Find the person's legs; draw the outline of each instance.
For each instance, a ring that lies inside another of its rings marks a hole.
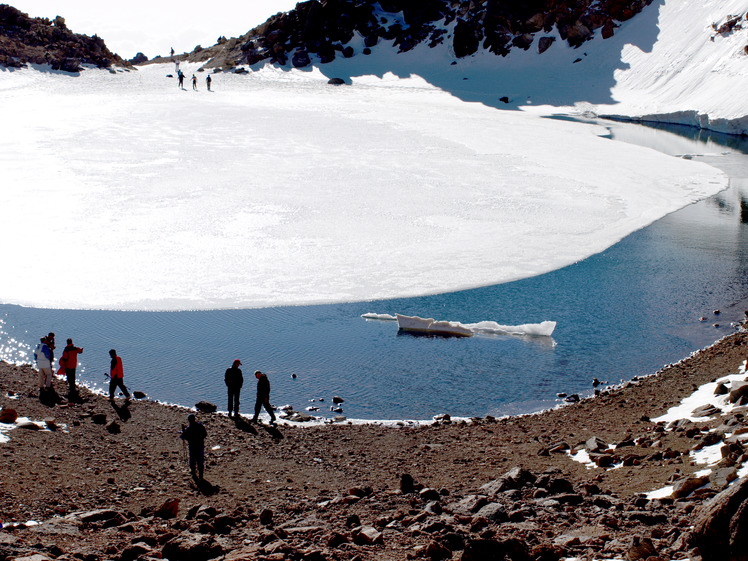
[[[231,387],[227,386],[228,404],[228,416],[230,417],[232,416],[233,406],[233,391]]]
[[[269,400],[266,400],[263,404],[263,405],[265,409],[268,413],[271,419],[271,423],[275,423],[276,422],[276,418],[273,410],[271,405],[270,404]]]
[[[255,407],[254,416],[252,420],[253,422],[257,422],[259,417],[260,410],[262,406],[262,402],[259,398],[256,402]]]
[[[196,465],[197,467],[197,459],[193,450],[191,448],[189,451],[189,460],[190,470],[193,477],[194,478],[198,477],[197,476]]]
[[[48,368],[44,368],[40,369],[43,376],[43,385],[45,389],[49,389],[52,385],[52,367]]]
[[[76,382],[76,369],[65,369],[68,384],[69,388],[69,394],[73,395],[77,393]]]
[[[197,453],[196,464],[197,462],[198,477],[201,481],[203,479],[204,469],[204,448]]]

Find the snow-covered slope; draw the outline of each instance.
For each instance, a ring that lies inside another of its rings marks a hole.
[[[289,71],[268,67],[251,74],[213,74],[213,94],[206,91],[201,73],[198,91],[178,90],[172,66],[154,65],[137,72],[116,74],[92,70],[78,78],[33,71],[0,72],[0,116],[5,128],[0,140],[0,207],[5,209],[0,236],[14,242],[4,247],[3,260],[14,272],[0,277],[1,301],[41,306],[141,309],[226,308],[359,300],[423,294],[502,282],[552,270],[595,253],[667,213],[725,187],[725,176],[708,166],[599,137],[600,127],[545,119],[518,111],[498,111],[479,103],[467,103],[417,78],[399,79],[392,74],[356,79],[352,86],[333,87],[320,72]]]
[[[748,45],[748,23],[746,19],[748,4],[745,0],[719,0],[681,1],[667,0],[659,5],[655,3],[636,18],[653,20],[642,24],[645,29],[656,26],[657,34],[650,49],[637,46],[636,42],[627,43],[621,53],[621,62],[629,68],[623,68],[615,73],[616,82],[612,90],[615,103],[608,106],[600,105],[599,111],[660,121],[694,125],[722,132],[746,134],[748,129],[748,55],[745,50]],[[723,24],[729,15],[741,15],[741,28],[724,34],[717,33],[712,26]],[[633,35],[636,29],[628,28],[627,36]]]

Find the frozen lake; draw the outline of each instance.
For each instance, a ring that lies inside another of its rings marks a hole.
[[[694,139],[641,126],[612,124],[614,137],[709,162],[730,174],[730,189],[669,215],[598,254],[573,265],[531,278],[484,288],[423,297],[325,305],[272,307],[260,309],[166,312],[128,312],[36,309],[7,305],[1,307],[5,337],[22,343],[5,344],[0,353],[12,361],[27,351],[36,334],[56,331],[59,341],[70,335],[83,347],[84,380],[102,388],[108,348],[115,347],[124,359],[129,389],[143,389],[153,398],[190,405],[204,398],[226,408],[222,375],[235,357],[243,361],[247,382],[241,411],[250,412],[254,386],[251,372],[256,368],[270,373],[273,404],[292,404],[297,410],[316,405],[327,418],[332,395],[343,395],[345,416],[363,419],[423,419],[442,412],[464,416],[525,412],[553,405],[557,391],[589,393],[593,376],[611,382],[651,373],[732,331],[730,321],[742,319],[748,288],[748,191],[746,157],[737,151],[746,147],[733,137]],[[408,314],[470,322],[491,317],[511,325],[542,316],[559,321],[553,340],[506,337],[474,337],[466,340],[401,336],[392,322],[366,321],[359,316],[367,312]]]

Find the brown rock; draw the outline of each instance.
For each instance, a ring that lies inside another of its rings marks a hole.
[[[376,528],[369,526],[364,526],[353,535],[354,543],[361,545],[366,545],[381,544],[383,541],[382,534]]]
[[[15,423],[18,417],[18,414],[16,410],[11,408],[3,408],[0,412],[0,423],[10,424]]]
[[[729,561],[746,560],[744,542],[744,538],[737,533],[739,529],[748,532],[748,513],[744,507],[748,498],[748,477],[741,480],[721,492],[694,512],[694,526],[689,539],[690,545],[698,547],[704,561]]]
[[[178,514],[180,500],[181,499],[177,498],[166,500],[155,512],[154,516],[164,519],[169,519],[176,518]]]
[[[653,544],[651,538],[642,538],[634,535],[632,543],[627,553],[626,559],[629,561],[633,561],[646,560],[657,555]]]

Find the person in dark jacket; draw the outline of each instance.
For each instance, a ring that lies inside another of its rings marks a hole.
[[[276,418],[272,407],[269,402],[270,388],[270,384],[266,375],[258,370],[254,373],[258,381],[257,386],[257,396],[254,415],[252,422],[257,422],[261,408],[264,406],[271,419],[270,423],[274,425],[276,421]]]
[[[226,370],[225,375],[225,382],[228,393],[228,416],[231,417],[233,410],[234,416],[238,416],[239,414],[240,395],[243,384],[243,375],[241,370],[238,366],[243,365],[239,359],[235,359],[231,367]]]
[[[187,428],[183,426],[180,434],[180,438],[188,443],[190,468],[193,478],[203,480],[204,466],[204,442],[207,436],[207,432],[204,426],[198,422],[194,414],[190,414],[187,419],[188,424]]]

